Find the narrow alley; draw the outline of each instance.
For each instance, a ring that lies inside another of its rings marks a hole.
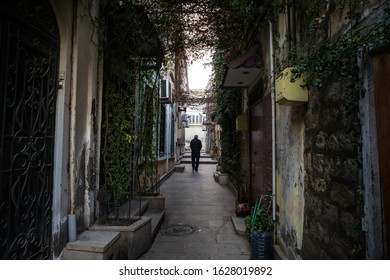
[[[203,157],[197,173],[192,171],[190,164],[184,163],[184,172],[174,172],[161,186],[160,193],[166,197],[165,218],[151,248],[139,259],[146,260],[160,259],[169,260],[213,259],[218,260],[228,259],[245,260],[250,259],[250,251],[248,239],[242,234],[236,232],[231,219],[234,215],[235,201],[234,195],[226,185],[221,185],[213,180],[214,164],[202,164]]]
[[[390,115],[390,1],[265,0],[0,0],[0,260],[125,260],[237,260],[390,260]],[[199,170],[191,165],[190,151],[196,159],[202,151]],[[236,211],[247,219],[235,216]]]

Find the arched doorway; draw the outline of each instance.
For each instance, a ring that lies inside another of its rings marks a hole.
[[[57,92],[59,36],[56,20],[50,5],[47,0],[5,0],[0,3],[0,143],[0,259],[52,259],[51,241],[52,237],[52,209],[55,111]]]

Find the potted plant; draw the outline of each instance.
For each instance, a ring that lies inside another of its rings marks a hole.
[[[271,217],[269,213],[265,209],[256,207],[252,210],[252,214],[245,218],[246,230],[247,235],[250,239],[251,249],[251,259],[263,259],[261,260],[273,259],[273,238],[274,222]]]

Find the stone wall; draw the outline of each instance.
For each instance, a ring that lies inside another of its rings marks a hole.
[[[363,211],[361,191],[361,135],[358,108],[359,95],[353,96],[346,94],[341,83],[335,83],[320,91],[312,91],[306,115],[305,148],[304,156],[307,176],[305,181],[305,212],[302,257],[306,259],[352,259],[364,257],[364,237],[361,223],[363,216]]]

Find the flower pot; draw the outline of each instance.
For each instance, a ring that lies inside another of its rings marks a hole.
[[[254,260],[272,260],[273,258],[273,232],[258,232],[260,231],[251,230],[250,242],[251,248],[251,259]]]
[[[237,203],[236,201],[236,211],[235,209],[236,216],[243,217],[245,217],[249,215],[250,213],[250,209],[248,203]]]

